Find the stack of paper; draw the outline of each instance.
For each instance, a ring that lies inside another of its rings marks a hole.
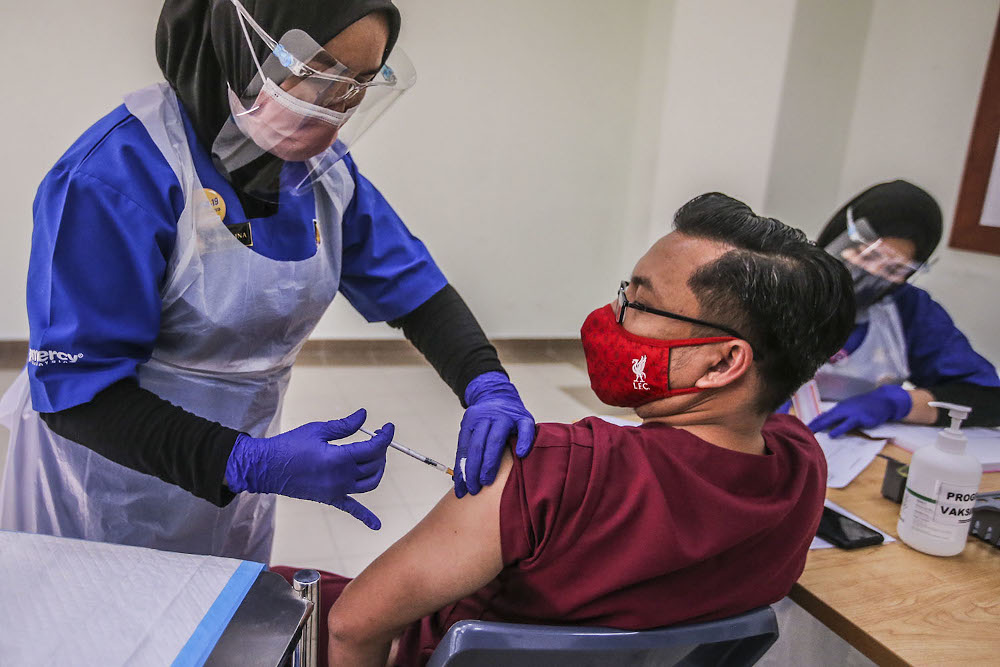
[[[932,426],[920,426],[896,423],[890,423],[865,431],[873,437],[891,439],[893,443],[911,452],[934,443],[942,427]],[[962,432],[968,438],[967,453],[977,458],[983,466],[984,472],[1000,472],[1000,430],[989,428],[963,428]]]
[[[873,440],[859,436],[843,436],[832,439],[826,431],[814,434],[826,457],[828,471],[827,486],[833,488],[843,488],[848,484],[869,465],[886,444],[886,440]]]

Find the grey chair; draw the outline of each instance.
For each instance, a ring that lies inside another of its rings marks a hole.
[[[778,627],[774,611],[768,606],[733,617],[714,621],[641,631],[625,631],[606,628],[530,625],[480,621],[460,621],[450,629],[431,657],[427,667],[614,667],[618,666],[645,667],[677,665],[683,667],[730,667],[747,666],[755,664],[778,638]]]

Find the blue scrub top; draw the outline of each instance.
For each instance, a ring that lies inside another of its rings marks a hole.
[[[956,326],[943,307],[933,300],[927,292],[909,284],[905,284],[887,297],[893,300],[899,313],[905,341],[910,373],[909,381],[918,387],[929,388],[951,382],[963,382],[989,387],[1000,386],[1000,379],[994,366],[973,350],[968,340]],[[844,351],[850,354],[860,347],[868,332],[868,321],[855,327],[844,346]]]
[[[40,412],[54,412],[90,401],[97,392],[124,378],[135,377],[137,367],[150,358],[159,331],[162,287],[175,242],[177,222],[185,203],[179,181],[139,120],[122,105],[89,128],[67,151],[42,181],[33,204],[34,224],[28,273],[27,300],[31,350],[27,366],[33,407]],[[412,234],[374,186],[360,174],[350,154],[343,159],[355,183],[354,195],[344,214],[341,292],[369,322],[393,320],[414,311],[448,283],[422,242]],[[253,250],[272,259],[294,261],[311,257],[317,250],[314,225],[315,205],[312,196],[286,197],[273,216],[252,221]],[[217,172],[207,151],[201,146],[182,107],[186,131],[198,174],[204,186],[219,192],[226,204],[225,224],[246,222],[240,202],[226,180]]]

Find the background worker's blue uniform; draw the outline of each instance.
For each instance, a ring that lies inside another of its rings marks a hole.
[[[919,387],[930,388],[944,383],[960,381],[990,387],[1000,386],[1000,379],[994,366],[974,350],[966,337],[956,326],[943,307],[932,299],[926,291],[909,284],[904,284],[887,297],[896,307],[901,325],[899,335],[904,344],[910,373],[905,379]],[[869,322],[862,322],[855,327],[844,346],[844,352],[852,353],[860,347],[869,332]]]
[[[1000,380],[993,365],[973,350],[968,340],[955,325],[943,307],[934,301],[927,292],[909,284],[904,284],[866,310],[840,352],[817,372],[816,378],[821,396],[826,400],[845,401],[828,413],[870,410],[873,414],[864,418],[879,423],[886,417],[876,418],[876,401],[884,401],[884,395],[891,386],[909,382],[932,393],[937,400],[966,404],[973,408],[973,425],[991,426],[1000,423],[1000,408],[996,401]],[[815,428],[829,428],[822,417],[812,423]],[[909,409],[904,405],[895,418],[901,420]],[[903,393],[897,390],[893,394],[910,402]],[[865,425],[859,418],[849,426]],[[939,414],[939,422],[945,420],[947,414]]]

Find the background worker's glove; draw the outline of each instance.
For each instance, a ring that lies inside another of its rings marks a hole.
[[[912,401],[907,391],[897,385],[884,385],[870,392],[849,398],[840,402],[830,410],[818,416],[808,426],[814,433],[830,429],[830,437],[838,437],[856,428],[873,428],[887,422],[903,420],[912,408]]]
[[[232,492],[272,493],[330,504],[350,514],[374,530],[381,528],[380,520],[369,510],[347,494],[371,491],[377,487],[385,469],[386,450],[394,434],[394,424],[386,423],[372,438],[341,445],[330,445],[329,441],[344,438],[353,434],[365,423],[366,411],[362,409],[343,419],[324,422],[313,422],[270,438],[253,438],[245,434],[238,436],[226,467],[226,481]]]
[[[515,387],[504,373],[493,371],[478,376],[469,383],[465,391],[465,400],[468,407],[461,422],[454,474],[455,494],[459,499],[467,493],[477,494],[482,486],[491,484],[496,477],[505,446],[511,436],[516,432],[517,440],[515,451],[518,457],[524,457],[531,449],[535,436],[535,425],[534,418],[525,407]]]

